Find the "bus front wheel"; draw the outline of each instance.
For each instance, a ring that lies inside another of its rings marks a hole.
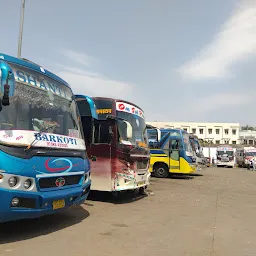
[[[169,175],[169,171],[167,166],[163,164],[157,164],[155,167],[154,171],[154,175],[158,178],[167,178]]]

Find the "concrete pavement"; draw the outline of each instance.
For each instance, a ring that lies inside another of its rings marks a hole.
[[[38,255],[78,255],[99,256],[116,255],[129,256],[133,255],[190,256],[247,256],[256,254],[256,235],[254,221],[256,214],[256,172],[251,172],[244,169],[208,168],[202,171],[203,176],[198,176],[187,178],[151,179],[152,183],[148,190],[153,191],[146,197],[129,200],[129,196],[125,196],[121,201],[116,202],[104,195],[104,201],[89,200],[81,207],[77,207],[64,213],[46,217],[36,220],[12,222],[0,225],[0,255],[16,255],[23,256]]]

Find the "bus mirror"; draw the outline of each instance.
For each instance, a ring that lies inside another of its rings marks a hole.
[[[127,127],[126,131],[126,135],[127,139],[131,139],[133,137],[132,134],[133,136],[133,131],[132,127],[130,123],[126,121],[123,122],[125,123]]]
[[[157,141],[160,142],[161,138],[161,133],[160,129],[157,129]]]
[[[9,101],[9,97],[13,96],[14,95],[15,87],[15,81],[14,74],[12,69],[6,62],[2,61],[0,61],[0,79],[1,93],[2,99],[0,99],[0,110],[2,110],[2,106],[7,106],[10,104]]]

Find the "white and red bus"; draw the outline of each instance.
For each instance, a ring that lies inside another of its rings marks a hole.
[[[233,168],[235,165],[235,155],[234,148],[228,145],[221,145],[223,146],[218,146],[216,150],[216,156],[217,160],[216,163],[217,167],[229,167]]]
[[[256,148],[254,147],[241,147],[243,148],[238,148],[236,151],[236,155],[237,163],[239,167],[248,167],[250,160],[254,158],[255,160],[256,158]]]

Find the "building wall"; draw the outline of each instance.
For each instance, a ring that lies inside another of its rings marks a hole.
[[[159,128],[179,128],[185,130],[190,133],[194,133],[196,135],[201,139],[211,141],[217,144],[240,144],[239,132],[240,128],[240,124],[238,123],[207,123],[185,122],[148,122],[146,123]]]

